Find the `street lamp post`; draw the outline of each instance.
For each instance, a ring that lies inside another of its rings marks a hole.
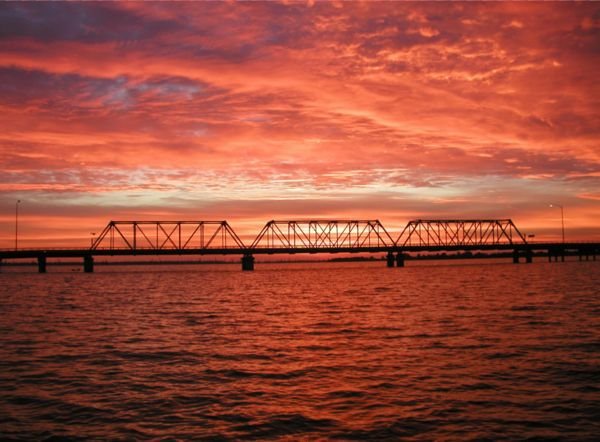
[[[556,204],[550,204],[550,207],[556,207],[560,208],[561,212],[561,216],[562,236],[562,241],[564,244],[565,240],[565,236],[564,219],[564,208],[562,205]]]
[[[19,205],[21,202],[21,200],[17,200],[15,207],[15,250],[18,250],[18,213]]]
[[[90,247],[93,247],[95,236],[96,233],[94,232],[89,233],[91,234],[91,243]]]

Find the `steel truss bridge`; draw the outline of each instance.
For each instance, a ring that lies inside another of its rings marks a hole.
[[[570,243],[542,242],[530,243],[510,219],[418,219],[409,222],[395,239],[379,220],[273,220],[268,222],[251,241],[244,242],[227,221],[110,221],[88,248],[61,248],[0,250],[0,262],[4,259],[37,258],[39,273],[46,272],[47,258],[82,258],[84,272],[93,272],[95,256],[226,255],[241,255],[242,270],[254,270],[254,255],[266,254],[329,253],[386,253],[387,267],[403,267],[405,254],[412,252],[474,251],[512,251],[513,262],[518,263],[521,257],[530,263],[535,252],[546,252],[549,260],[564,260],[565,253],[578,254],[580,258],[593,259],[600,253],[600,243],[594,242]]]

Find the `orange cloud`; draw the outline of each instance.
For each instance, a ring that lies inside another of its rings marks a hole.
[[[0,203],[8,214],[17,197],[48,211],[46,200],[80,218],[98,205],[107,218],[129,206],[131,214],[157,213],[196,217],[194,207],[244,223],[274,216],[335,216],[350,213],[384,214],[394,223],[423,215],[523,217],[527,226],[548,226],[544,200],[557,200],[572,208],[570,221],[588,235],[597,227],[597,192],[600,166],[597,70],[597,4],[485,3],[466,6],[459,3],[317,3],[312,4],[216,3],[170,7],[160,4],[8,4],[0,9],[0,112]],[[2,225],[1,245],[10,243],[11,216]],[[74,221],[73,235],[81,224]]]

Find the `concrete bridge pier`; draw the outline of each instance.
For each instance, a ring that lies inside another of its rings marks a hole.
[[[596,249],[592,247],[585,247],[579,249],[578,252],[579,257],[579,261],[583,261],[583,260],[587,261],[591,260],[595,262],[596,258],[597,249]]]
[[[554,257],[554,262],[558,262],[560,256],[561,263],[565,261],[565,253],[564,249],[555,248],[553,249],[549,249],[548,252],[548,258],[549,262],[552,262],[552,258]]]
[[[521,261],[520,260],[522,254],[525,259],[525,263],[532,263],[533,261],[533,251],[532,249],[528,249],[522,250],[514,249],[513,252],[513,263],[517,264]]]
[[[389,251],[387,254],[386,261],[387,259],[387,267],[389,268],[393,268],[394,266],[394,256],[393,252]]]
[[[45,255],[41,255],[37,257],[38,265],[38,272],[41,273],[46,273],[47,269],[46,270],[47,264],[46,256]]]
[[[83,259],[83,264],[84,272],[87,273],[93,273],[94,269],[94,260],[92,255],[85,255]]]
[[[579,251],[579,259],[580,261],[584,260],[583,258],[585,255],[585,261],[589,261],[591,256],[591,260],[594,261],[596,260],[596,250],[592,249],[584,249]]]
[[[252,254],[244,254],[242,258],[241,257],[242,269],[244,271],[253,271],[254,269],[254,260],[255,260]]]
[[[396,256],[396,263],[397,267],[404,267],[404,257],[403,253],[399,252],[398,252]]]

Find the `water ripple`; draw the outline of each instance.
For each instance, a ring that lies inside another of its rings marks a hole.
[[[391,270],[376,262],[364,264],[326,264],[270,265],[250,275],[226,266],[205,269],[177,267],[176,271],[133,271],[129,268],[92,274],[0,274],[0,440],[266,440],[594,440],[600,432],[600,311],[598,263],[468,264],[413,266]]]

